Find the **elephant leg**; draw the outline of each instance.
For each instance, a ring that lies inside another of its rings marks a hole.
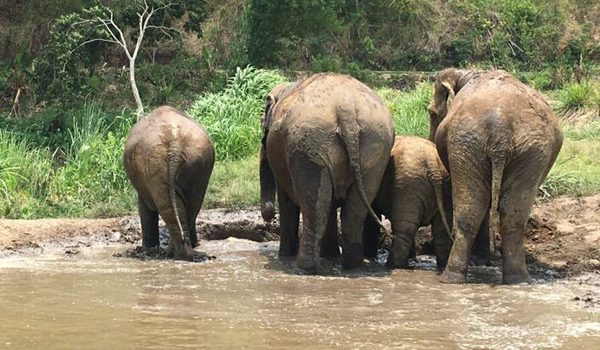
[[[188,217],[188,228],[190,237],[190,241],[192,248],[196,247],[198,244],[198,240],[196,222],[196,216],[191,216],[193,217]]]
[[[344,268],[356,268],[364,265],[363,236],[363,230],[368,211],[360,195],[359,189],[355,181],[347,191],[345,200],[341,212],[342,236],[342,264]],[[370,206],[379,190],[385,167],[371,169],[363,177],[363,188],[368,202]]]
[[[151,248],[159,246],[159,239],[158,216],[158,212],[153,210],[148,207],[142,198],[138,195],[138,209],[141,223],[142,231],[142,244],[143,248]]]
[[[363,236],[364,256],[368,258],[373,258],[377,256],[378,246],[379,244],[380,228],[376,221],[371,217],[368,214],[365,219],[364,225]]]
[[[414,253],[414,240],[419,227],[419,224],[412,222],[392,220],[392,227],[394,234],[391,251],[387,261],[387,266],[390,268],[404,268],[408,267],[408,261],[412,251]]]
[[[472,250],[473,259],[476,265],[483,265],[487,264],[491,256],[489,246],[489,209],[483,221],[475,238]]]
[[[192,247],[196,247],[198,245],[198,241],[196,221],[204,199],[208,182],[208,178],[210,177],[210,173],[208,174],[203,174],[203,178],[206,177],[205,181],[199,185],[201,189],[196,192],[195,190],[196,194],[193,198],[189,198],[185,201],[190,204],[186,206],[186,216],[188,220],[187,226],[188,226],[190,242]]]
[[[432,229],[433,242],[436,259],[436,263],[438,270],[442,270],[446,267],[452,245],[452,242],[449,236],[452,233],[447,233],[439,214],[438,214],[433,218],[431,227]]]
[[[466,275],[469,261],[474,239],[478,231],[480,226],[486,215],[490,198],[489,188],[486,188],[484,180],[477,175],[484,175],[479,172],[471,171],[473,167],[463,165],[466,171],[460,171],[456,170],[452,176],[453,204],[453,229],[454,241],[450,254],[447,265],[441,278],[442,283],[462,283],[466,282]]]
[[[294,192],[298,194],[298,200],[303,219],[302,232],[300,236],[298,254],[296,259],[296,263],[299,270],[305,273],[315,273],[317,269],[321,245],[326,230],[332,203],[333,193],[333,188],[328,170],[308,159],[305,156],[301,155],[291,158],[290,169],[294,169],[297,176],[293,180],[294,188]]]
[[[294,256],[298,254],[299,239],[298,235],[299,223],[300,208],[293,203],[285,191],[278,185],[278,198],[280,218],[280,238],[279,257]]]
[[[523,240],[525,228],[536,194],[537,188],[534,188],[534,184],[525,184],[527,185],[509,188],[503,194],[501,198],[502,207],[505,209],[500,212],[500,231],[502,239],[503,277],[503,283],[510,284],[529,282],[531,281],[527,270]]]
[[[178,260],[191,260],[193,256],[193,250],[190,238],[188,224],[188,220],[185,214],[186,210],[185,210],[183,201],[177,196],[175,202],[177,209],[177,211],[169,201],[165,201],[159,209],[159,211],[168,228],[170,236],[169,245],[166,253]]]
[[[340,256],[338,236],[337,217],[337,210],[336,206],[332,203],[327,223],[326,231],[323,240],[320,256],[327,258],[336,258]]]

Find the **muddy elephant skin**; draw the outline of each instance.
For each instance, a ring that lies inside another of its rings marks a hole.
[[[144,249],[159,246],[158,217],[159,213],[167,225],[170,235],[168,253],[181,260],[192,260],[193,248],[197,243],[195,220],[202,204],[215,159],[215,153],[210,138],[201,126],[176,109],[166,106],[156,109],[133,126],[126,142],[124,154],[124,164],[127,175],[138,194],[138,206],[141,219]]]
[[[386,266],[393,268],[404,268],[408,266],[408,259],[419,227],[432,224],[432,233],[438,269],[443,269],[446,265],[452,242],[450,236],[451,230],[448,226],[443,202],[442,185],[449,180],[449,176],[438,155],[435,145],[428,140],[413,136],[397,136],[392,150],[390,160],[387,166],[377,195],[374,202],[374,208],[377,214],[382,214],[391,221],[393,236],[392,245]],[[377,252],[377,235],[380,228],[368,217],[365,223],[365,239],[375,239],[371,241],[365,241],[365,251],[367,256],[375,256]]]
[[[339,256],[339,247],[337,241],[337,207],[341,206],[342,244],[342,263],[345,268],[360,267],[363,263],[362,230],[367,213],[375,216],[370,205],[375,196],[386,166],[394,139],[394,132],[391,115],[384,103],[371,89],[357,80],[348,76],[333,74],[318,74],[297,83],[277,86],[268,96],[263,123],[263,138],[260,169],[262,214],[266,221],[273,219],[275,192],[278,198],[280,215],[280,256],[293,256],[297,254],[296,263],[301,272],[316,273],[320,256]],[[302,212],[303,230],[298,235],[299,217]]]
[[[465,281],[469,257],[475,236],[483,220],[489,214],[490,252],[494,253],[496,236],[502,239],[503,283],[522,283],[530,280],[526,267],[523,243],[524,229],[538,189],[550,170],[561,148],[563,137],[559,122],[541,95],[506,72],[501,70],[487,71],[471,71],[448,68],[437,74],[433,99],[429,106],[430,120],[430,137],[434,140],[441,158],[450,173],[452,190],[454,243],[442,278],[443,282],[460,283]]]

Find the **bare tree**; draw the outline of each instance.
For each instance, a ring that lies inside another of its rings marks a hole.
[[[137,14],[138,18],[138,36],[133,46],[128,44],[122,29],[115,23],[113,13],[111,9],[107,8],[109,18],[95,18],[104,28],[110,39],[96,38],[92,39],[85,42],[78,46],[81,46],[94,41],[102,41],[117,44],[124,50],[129,62],[129,79],[135,101],[137,107],[136,112],[138,120],[144,111],[144,108],[135,79],[135,63],[145,34],[148,29],[157,29],[169,36],[168,31],[176,29],[167,27],[151,25],[149,24],[151,17],[157,13],[166,9],[171,6],[171,3],[164,3],[158,7],[150,6],[146,0],[143,0],[143,5]]]

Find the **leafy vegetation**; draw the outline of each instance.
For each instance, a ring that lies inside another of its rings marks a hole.
[[[218,93],[210,93],[202,96],[188,109],[188,114],[199,121],[205,128],[211,137],[217,152],[217,159],[239,159],[256,153],[259,149],[261,136],[260,118],[264,108],[264,98],[276,84],[286,81],[286,78],[277,72],[257,69],[250,67],[243,69],[237,69],[236,73],[229,81],[224,90]]]
[[[549,96],[554,109],[564,119],[565,147],[542,189],[544,197],[566,194],[576,195],[598,191],[598,163],[588,151],[597,149],[600,137],[600,86],[594,78],[598,73],[600,22],[600,4],[587,0],[474,0],[454,1],[432,0],[294,0],[286,1],[248,0],[185,0],[174,2],[150,20],[154,30],[148,32],[138,58],[137,83],[147,111],[165,103],[184,110],[204,125],[215,143],[218,159],[207,194],[206,205],[236,207],[258,203],[257,154],[261,135],[260,124],[265,94],[277,83],[293,79],[301,71],[314,72],[331,71],[349,74],[373,86],[386,101],[392,113],[397,134],[428,135],[428,119],[426,108],[433,89],[431,83],[414,83],[427,80],[428,72],[451,66],[506,69]],[[26,0],[0,3],[0,115],[0,180],[0,217],[81,216],[102,216],[128,213],[135,209],[135,194],[123,173],[121,157],[124,140],[134,120],[127,60],[120,47],[92,39],[110,39],[109,34],[95,23],[110,10],[129,42],[135,41],[139,29],[136,11],[142,1],[74,0]],[[146,0],[150,6],[163,6],[164,0]]]
[[[414,90],[406,91],[401,91],[389,89],[381,89],[376,92],[386,101],[394,120],[394,125],[397,135],[416,135],[427,138],[429,134],[429,117],[427,111],[427,107],[433,93],[433,86],[429,83],[420,83]]]
[[[0,217],[15,218],[27,218],[69,216],[101,217],[128,214],[136,210],[136,195],[125,175],[122,163],[122,152],[128,132],[136,119],[132,112],[109,113],[98,103],[86,102],[82,108],[64,112],[64,116],[50,109],[26,123],[18,119],[0,124]],[[258,152],[261,133],[259,120],[264,107],[264,95],[276,84],[287,79],[278,72],[247,67],[239,70],[228,81],[221,92],[200,95],[189,110],[189,114],[203,123],[215,142],[219,158],[212,174],[205,202],[204,208],[219,207],[237,208],[257,205],[259,200],[258,167]],[[564,122],[565,143],[557,161],[541,189],[541,199],[565,194],[582,195],[597,192],[600,188],[600,165],[595,157],[600,151],[600,122],[596,119],[585,123]],[[432,93],[432,84],[425,82],[408,91],[382,88],[375,90],[386,102],[392,113],[397,134],[407,134],[428,137],[428,117],[426,108]],[[57,125],[57,120],[66,121]]]

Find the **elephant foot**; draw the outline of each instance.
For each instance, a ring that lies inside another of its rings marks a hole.
[[[442,283],[449,284],[461,284],[466,283],[466,274],[461,273],[457,272],[453,272],[446,269],[442,274],[440,278],[440,282]]]
[[[445,261],[436,260],[436,265],[438,272],[443,272],[447,264],[447,262]]]
[[[523,273],[517,273],[503,274],[503,284],[531,284],[534,282],[533,281],[527,272]]]
[[[172,242],[169,242],[167,249],[167,257],[172,257],[176,260],[189,261],[193,260],[194,251],[192,247],[190,242],[182,243],[181,249],[176,249]]]
[[[352,269],[359,268],[364,266],[363,251],[362,244],[358,243],[352,243],[343,249],[342,256],[342,267],[346,269]]]
[[[316,274],[317,270],[317,267],[314,261],[314,259],[305,257],[298,256],[296,260],[296,273],[298,274],[307,275]]]
[[[279,251],[279,257],[293,257],[297,255],[298,253],[298,242],[297,240],[285,239],[285,238],[280,240]]]
[[[394,254],[390,253],[386,262],[386,266],[390,269],[405,269],[409,267],[408,263],[408,259],[396,259]]]

